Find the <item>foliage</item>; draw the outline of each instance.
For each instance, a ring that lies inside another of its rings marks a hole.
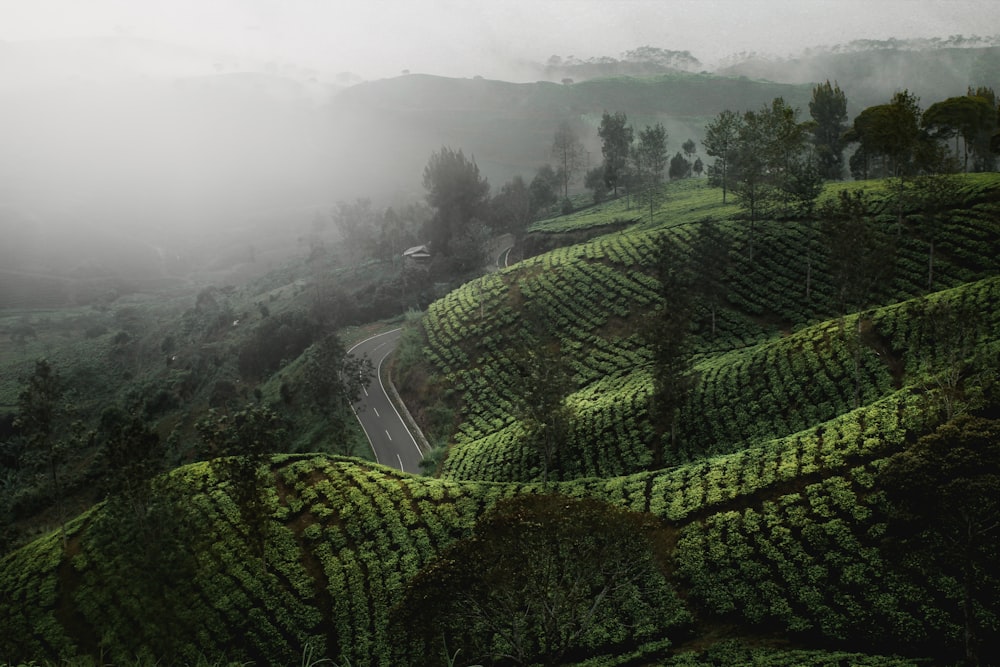
[[[403,659],[415,664],[440,664],[436,646],[443,636],[445,645],[474,660],[491,664],[535,664],[560,664],[570,658],[683,627],[690,619],[657,565],[653,552],[657,523],[651,519],[592,500],[579,500],[557,495],[520,496],[497,503],[474,527],[470,537],[455,542],[411,580],[394,614],[398,633],[413,638],[402,645]]]
[[[527,445],[526,432],[513,410],[518,394],[512,372],[515,349],[531,338],[524,327],[525,306],[538,313],[571,369],[573,386],[566,401],[574,414],[566,445],[547,473],[548,480],[636,472],[655,465],[661,431],[649,409],[654,349],[640,334],[640,323],[659,301],[660,282],[654,276],[657,238],[671,246],[671,261],[693,256],[694,284],[691,341],[698,384],[680,412],[676,462],[724,452],[795,431],[886,395],[907,380],[902,373],[913,331],[889,346],[880,339],[913,311],[875,311],[860,318],[835,319],[842,311],[842,289],[853,303],[886,303],[925,293],[925,249],[909,232],[920,218],[909,213],[899,233],[884,212],[886,195],[867,184],[866,214],[856,220],[862,232],[897,247],[894,254],[846,235],[841,255],[834,254],[835,227],[768,221],[758,229],[759,246],[753,267],[725,248],[745,238],[745,227],[735,222],[693,223],[690,212],[710,190],[704,182],[688,181],[669,185],[674,193],[662,212],[685,221],[655,231],[637,227],[535,257],[432,304],[422,322],[426,359],[448,396],[451,423],[450,452],[441,470],[448,477],[502,481],[540,479],[543,470]],[[988,215],[991,185],[985,180],[955,195],[964,207],[951,213],[945,234],[952,249],[941,266],[943,284],[955,285],[995,271],[994,242],[985,240],[984,230],[996,228]],[[839,187],[819,198],[833,207],[850,188]],[[952,258],[960,256],[965,267],[979,266],[976,271],[959,271]],[[811,263],[813,286],[808,296],[803,287]]]
[[[604,161],[604,175],[606,186],[614,191],[614,196],[618,197],[618,188],[625,183],[627,175],[628,161],[634,136],[634,132],[631,126],[627,125],[627,115],[619,110],[612,114],[605,111],[602,116],[598,134],[602,142],[602,154]]]
[[[474,235],[476,221],[483,222],[486,218],[486,206],[489,194],[489,185],[486,179],[480,175],[479,169],[474,160],[466,158],[461,149],[456,151],[443,146],[439,151],[432,154],[423,172],[423,184],[427,192],[427,202],[434,210],[434,215],[428,222],[425,232],[435,255],[450,257],[458,254],[460,241]],[[461,256],[460,261],[469,261],[469,257]]]
[[[558,166],[558,174],[562,182],[563,198],[569,198],[569,185],[576,180],[576,175],[584,165],[584,149],[572,125],[567,121],[561,121],[554,135],[552,149],[552,155]]]
[[[970,664],[989,664],[1000,649],[1000,633],[997,629],[1000,615],[996,602],[1000,587],[996,564],[1000,557],[996,535],[1000,528],[1000,422],[966,415],[945,424],[910,448],[891,457],[879,476],[891,508],[887,533],[904,564],[917,577],[924,578],[961,612],[950,614],[960,619],[962,630],[958,636],[949,633],[948,644],[961,646],[964,659]]]
[[[921,154],[926,146],[926,139],[921,133],[919,124],[921,116],[918,98],[907,90],[895,93],[890,103],[869,107],[863,110],[855,117],[852,128],[844,135],[848,143],[858,143],[859,147],[851,159],[851,173],[856,178],[868,178],[872,176],[893,176],[900,177],[914,174],[919,171]]]
[[[845,144],[843,136],[847,128],[847,97],[836,82],[832,86],[828,80],[814,87],[809,106],[809,112],[814,124],[811,129],[812,141],[817,157],[819,175],[825,180],[841,180],[844,176],[844,162],[843,155]]]
[[[706,126],[703,144],[707,155],[717,158],[715,164],[709,170],[709,181],[714,185],[721,185],[723,192],[723,203],[725,203],[727,191],[731,188],[731,182],[730,168],[735,152],[740,129],[740,118],[736,112],[726,110],[719,113],[717,117]]]
[[[973,171],[992,170],[996,160],[989,147],[989,139],[997,128],[997,99],[991,88],[982,87],[975,90],[970,88],[966,96],[953,97],[934,103],[924,111],[921,120],[921,126],[930,132],[935,139],[946,139],[955,138],[956,148],[956,157],[961,157],[963,170],[969,172],[969,156],[973,157]],[[964,150],[959,154],[958,147],[958,138],[963,140]]]
[[[214,475],[229,483],[230,492],[250,537],[250,542],[254,555],[260,559],[263,568],[265,562],[270,510],[267,489],[269,482],[263,468],[268,457],[281,449],[287,430],[287,422],[269,407],[250,406],[232,414],[218,414],[212,411],[198,424],[198,430],[212,458],[211,468]]]

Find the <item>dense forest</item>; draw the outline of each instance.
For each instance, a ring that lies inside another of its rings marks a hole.
[[[976,85],[928,104],[906,89],[850,113],[847,85],[826,80],[787,100],[766,83],[742,106],[717,104],[704,112],[699,132],[622,103],[586,118],[554,115],[545,142],[548,161],[493,188],[471,153],[447,144],[431,152],[422,172],[424,203],[382,208],[363,198],[342,202],[300,240],[301,256],[234,285],[108,294],[105,283],[71,307],[13,305],[0,312],[3,329],[0,440],[0,662],[88,664],[587,665],[989,665],[1000,657],[1000,523],[1000,175],[996,174],[1000,107],[991,87]],[[374,370],[345,353],[349,343],[393,325],[405,328],[389,372],[430,446],[422,476],[375,464],[350,409]],[[660,84],[636,78],[561,84],[574,95],[629,89],[619,100],[652,100]],[[489,252],[500,234],[513,239],[510,265],[497,265]],[[401,251],[422,242],[431,249],[426,265],[402,260]],[[693,75],[683,81],[711,88],[712,76]],[[719,86],[753,85],[727,78]]]

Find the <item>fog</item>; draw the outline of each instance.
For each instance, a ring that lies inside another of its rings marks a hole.
[[[0,269],[67,273],[89,267],[127,266],[131,274],[166,272],[169,258],[189,257],[187,264],[210,261],[210,253],[251,245],[294,249],[317,215],[325,215],[337,200],[368,196],[385,203],[419,199],[422,162],[449,136],[421,135],[418,127],[394,127],[391,110],[377,116],[337,106],[337,94],[350,85],[411,72],[520,81],[535,81],[549,56],[610,57],[641,45],[688,51],[708,70],[739,50],[778,54],[863,38],[940,37],[955,34],[1000,34],[1000,19],[992,1],[783,2],[775,0],[689,1],[503,0],[491,3],[386,1],[373,2],[246,0],[176,0],[166,3],[119,0],[0,0]]]

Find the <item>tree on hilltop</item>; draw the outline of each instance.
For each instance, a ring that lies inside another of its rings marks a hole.
[[[529,191],[531,196],[532,206],[535,211],[547,209],[558,201],[556,190],[559,184],[559,179],[558,175],[551,165],[545,164],[538,168],[535,175],[529,185]]]
[[[518,240],[523,237],[536,212],[536,205],[529,187],[520,175],[516,175],[502,186],[499,193],[494,196],[490,203],[492,214],[493,227],[511,234]]]
[[[715,162],[709,169],[709,181],[711,185],[721,186],[723,191],[723,203],[726,203],[727,193],[731,184],[730,169],[739,136],[741,119],[737,113],[729,110],[721,111],[706,127],[705,137],[702,143],[708,156],[716,158]]]
[[[627,124],[627,115],[623,112],[619,111],[612,114],[605,110],[598,130],[598,134],[602,141],[602,155],[604,160],[605,176],[605,181],[608,187],[614,191],[614,196],[618,197],[618,188],[625,183],[634,135],[634,129]]]
[[[823,84],[817,85],[813,90],[809,110],[813,123],[811,130],[813,145],[816,151],[819,173],[824,180],[841,180],[844,176],[844,165],[843,154],[845,143],[843,136],[847,128],[847,107],[846,96],[835,81],[832,86],[828,80]]]
[[[851,173],[857,179],[866,179],[870,177],[906,177],[915,174],[919,167],[920,148],[925,139],[920,127],[921,115],[918,98],[907,90],[895,94],[888,104],[875,105],[862,110],[854,120],[853,125],[844,135],[845,141],[858,144],[858,148],[850,160]]]
[[[665,128],[660,122],[651,126],[647,126],[639,132],[639,142],[635,150],[638,155],[640,188],[639,196],[649,204],[650,220],[652,222],[654,206],[661,198],[661,189],[667,165],[668,157],[666,145],[667,135]]]
[[[921,126],[929,132],[933,138],[946,140],[954,138],[955,142],[954,154],[962,160],[962,169],[966,172],[970,171],[970,154],[973,158],[973,171],[988,171],[994,167],[996,160],[989,148],[989,139],[997,127],[997,107],[996,96],[990,88],[981,88],[974,90],[970,89],[966,95],[949,98],[933,104],[924,111],[921,120]],[[961,138],[963,150],[958,147]]]

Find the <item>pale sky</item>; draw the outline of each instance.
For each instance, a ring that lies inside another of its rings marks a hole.
[[[892,37],[992,36],[1000,34],[1000,2],[996,0],[490,0],[151,0],[0,0],[0,41],[12,41],[125,34],[210,50],[233,59],[282,62],[329,71],[352,71],[367,79],[396,75],[403,69],[444,75],[503,77],[508,63],[523,60],[545,61],[549,55],[618,56],[625,50],[644,45],[691,52],[707,66],[742,50],[788,56],[809,47]]]

